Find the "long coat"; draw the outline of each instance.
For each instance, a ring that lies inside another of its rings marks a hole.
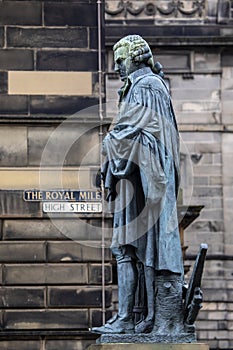
[[[158,75],[153,73],[149,67],[145,67],[130,74],[120,94],[119,111],[115,125],[103,140],[103,152],[106,156],[106,161],[102,168],[102,173],[105,187],[108,191],[108,199],[113,211],[113,234],[111,247],[119,247],[127,245],[134,246],[137,257],[144,265],[153,267],[158,271],[165,270],[175,273],[183,273],[182,257],[178,226],[176,201],[179,183],[179,137],[174,113],[169,93],[163,79]]]

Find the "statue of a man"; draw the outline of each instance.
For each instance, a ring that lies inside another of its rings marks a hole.
[[[104,185],[108,192],[107,199],[114,207],[113,234],[111,249],[117,260],[118,280],[119,309],[117,314],[102,327],[96,327],[91,330],[99,334],[111,333],[148,333],[152,331],[158,334],[181,332],[183,326],[182,301],[183,265],[178,226],[176,202],[179,182],[179,137],[173,108],[167,87],[159,71],[154,64],[153,57],[149,46],[145,40],[138,35],[129,35],[116,43],[113,49],[114,53],[115,70],[119,73],[124,85],[120,92],[118,117],[114,126],[104,139],[103,146],[103,151],[106,156],[106,161],[102,169]],[[138,279],[136,265],[139,260],[143,264],[147,299],[147,316],[135,325],[133,319],[133,310]]]

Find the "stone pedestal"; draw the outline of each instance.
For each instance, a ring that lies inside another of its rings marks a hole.
[[[93,344],[87,349],[90,350],[209,350],[209,346],[207,344],[199,343],[167,343],[156,343],[152,344],[140,343],[110,343],[106,344]]]
[[[96,340],[96,344],[117,344],[121,343],[132,344],[156,344],[160,343],[161,344],[165,343],[174,344],[185,344],[185,343],[189,344],[196,343],[196,334],[194,331],[194,327],[190,325],[190,332],[181,332],[178,334],[173,335],[171,334],[162,334],[158,335],[153,332],[146,334],[103,334]]]

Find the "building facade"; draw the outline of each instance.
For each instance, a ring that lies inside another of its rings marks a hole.
[[[141,35],[150,43],[155,60],[159,60],[164,67],[165,77],[171,92],[182,141],[181,146],[181,167],[183,178],[181,185],[183,192],[183,205],[203,205],[200,215],[184,232],[184,246],[186,257],[185,263],[192,267],[200,242],[206,242],[209,246],[203,282],[204,298],[203,308],[199,315],[196,325],[199,341],[208,343],[211,349],[233,349],[232,317],[233,298],[232,291],[233,249],[231,227],[230,223],[232,219],[232,144],[233,140],[232,127],[233,120],[232,109],[232,46],[233,42],[232,1],[155,1],[106,1],[106,45],[110,52],[112,44],[121,36],[136,33]],[[109,64],[109,75],[107,81],[107,98],[114,100],[114,88],[117,82]],[[112,59],[109,53],[110,63]]]
[[[1,138],[0,177],[1,229],[0,256],[1,280],[0,349],[70,349],[84,349],[97,338],[88,331],[89,327],[100,325],[104,318],[109,318],[117,303],[113,261],[108,248],[110,237],[107,228],[111,226],[111,217],[103,217],[98,205],[102,204],[96,184],[96,175],[101,161],[100,150],[101,139],[116,110],[117,90],[121,84],[113,70],[112,45],[123,36],[129,34],[141,34],[149,43],[155,58],[164,66],[165,78],[171,93],[182,140],[181,150],[182,180],[182,208],[193,206],[204,206],[199,216],[184,232],[185,265],[190,265],[187,281],[201,242],[206,242],[209,246],[203,281],[204,301],[197,323],[198,340],[208,343],[211,349],[233,349],[233,240],[231,230],[233,191],[233,156],[232,152],[233,132],[232,98],[233,94],[233,4],[231,0],[166,1],[160,0],[123,0],[35,1],[0,1],[0,132]],[[77,198],[82,195],[88,205],[79,210]]]
[[[1,188],[0,194],[1,210],[1,316],[0,349],[83,349],[95,340],[88,330],[91,325],[102,323],[102,272],[100,243],[101,238],[93,232],[95,227],[101,227],[101,215],[95,201],[90,200],[89,207],[74,214],[68,213],[76,203],[67,201],[76,195],[73,190],[84,190],[80,196],[91,195],[97,191],[92,178],[99,168],[99,137],[100,132],[99,89],[100,78],[98,71],[104,69],[104,54],[101,54],[101,67],[98,53],[104,38],[99,35],[98,27],[103,26],[103,7],[97,6],[96,1],[83,0],[79,1],[0,1],[0,116],[1,152],[0,168]],[[110,255],[106,250],[105,259],[105,284],[111,283],[111,266],[108,262]],[[106,307],[111,306],[111,289],[106,285],[105,292]],[[67,212],[63,212],[65,204],[69,206]],[[95,240],[95,245],[88,243]]]

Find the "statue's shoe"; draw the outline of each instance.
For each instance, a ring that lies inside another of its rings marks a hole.
[[[135,327],[135,333],[150,333],[153,329],[154,323],[155,322],[151,320],[145,321],[147,320],[143,320],[139,322],[138,322]]]
[[[122,319],[117,315],[114,316],[114,317],[109,320],[106,324],[100,327],[94,327],[90,329],[91,331],[92,332],[100,334],[133,334],[134,332],[134,325],[132,320],[126,320]]]

